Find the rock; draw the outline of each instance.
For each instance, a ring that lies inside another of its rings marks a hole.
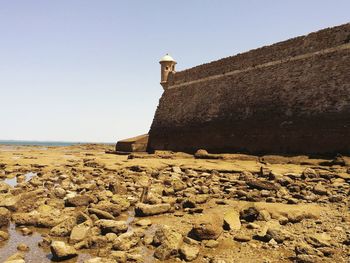
[[[113,258],[114,262],[121,263],[126,263],[128,258],[127,257],[127,256],[126,252],[122,251],[112,251],[110,255],[111,255],[111,258]]]
[[[246,227],[249,229],[259,229],[260,227],[260,225],[253,223],[248,223]]]
[[[116,195],[113,195],[111,199],[112,203],[119,205],[119,206],[122,211],[126,211],[130,206],[130,202],[125,196],[114,194]]]
[[[21,227],[20,230],[22,234],[22,235],[27,236],[32,234],[34,232],[32,230],[26,227]]]
[[[109,188],[112,192],[114,194],[118,194],[122,195],[127,194],[127,189],[125,185],[122,181],[114,181],[109,183]]]
[[[186,182],[185,184],[180,178],[174,178],[171,183],[172,184],[172,188],[173,188],[175,192],[181,191],[187,188]]]
[[[179,250],[181,258],[182,258],[186,261],[192,261],[194,260],[198,257],[199,253],[199,248],[196,246],[191,245],[183,244]]]
[[[17,209],[17,203],[21,200],[21,196],[19,195],[15,196],[7,195],[5,196],[0,198],[0,207],[4,207],[12,211],[16,211]]]
[[[322,252],[324,256],[330,257],[331,256],[335,254],[336,253],[335,249],[328,247],[320,247],[319,249],[318,247],[318,251]]]
[[[240,212],[240,217],[241,221],[242,219],[248,222],[253,222],[257,219],[259,215],[259,211],[254,207],[250,207],[247,209],[245,209]]]
[[[211,248],[215,248],[218,247],[219,243],[218,241],[214,240],[208,240],[208,241],[204,243],[205,247]]]
[[[214,220],[207,220],[206,222],[198,223],[193,226],[191,230],[188,234],[188,237],[192,238],[199,241],[204,240],[208,240],[212,239],[215,240],[219,237],[222,232],[222,224],[220,225],[219,226],[220,222],[214,222]]]
[[[108,201],[101,201],[97,204],[91,204],[91,207],[97,209],[108,212],[109,213],[116,217],[117,216],[119,216],[122,210],[127,209],[126,206],[127,208],[127,203],[119,204],[112,203]],[[128,203],[128,204],[130,207],[130,203]]]
[[[54,193],[56,197],[60,198],[64,198],[66,195],[66,190],[64,190],[64,189],[60,187],[56,187],[53,191],[53,193]]]
[[[224,215],[224,224],[223,226],[225,230],[239,230],[241,229],[241,225],[239,213],[237,211],[233,210]]]
[[[320,183],[319,183],[317,184],[316,184],[313,190],[314,193],[320,195],[327,195],[328,193],[327,189]]]
[[[138,251],[132,251],[132,253],[127,253],[127,262],[142,263],[144,263],[144,256],[141,251],[140,253],[139,251],[139,254]]]
[[[240,235],[236,235],[234,236],[234,240],[240,242],[247,242],[251,240],[251,237],[246,235],[238,234]]]
[[[108,242],[113,243],[114,241],[118,236],[117,234],[113,233],[108,233],[104,236],[106,236]]]
[[[43,205],[39,207],[38,206],[37,212],[38,210],[39,216],[38,214],[37,222],[36,226],[41,227],[45,227],[50,228],[48,227],[53,227],[59,224],[63,221],[65,217],[63,215],[61,218],[60,214],[60,210],[56,208],[52,207],[48,205]]]
[[[141,217],[144,216],[149,216],[166,213],[167,212],[169,211],[171,207],[170,204],[158,204],[152,205],[140,203],[138,203],[135,208],[135,216]]]
[[[29,251],[29,249],[28,245],[24,244],[25,243],[20,243],[19,245],[18,243],[17,250],[24,252]]]
[[[183,209],[188,208],[192,208],[190,209],[195,208],[196,208],[196,202],[192,199],[185,199],[182,203],[182,207]]]
[[[34,226],[37,225],[39,216],[39,214],[36,210],[33,211],[29,213],[16,213],[12,215],[12,219],[16,225],[30,225]]]
[[[74,226],[70,234],[69,242],[73,244],[77,243],[83,240],[88,236],[91,226],[89,222],[85,222],[78,225]]]
[[[88,208],[88,212],[91,214],[97,215],[96,216],[100,219],[112,219],[112,220],[116,218],[111,214],[105,211],[99,209],[93,208]]]
[[[77,252],[75,248],[69,245],[62,241],[53,241],[50,247],[53,257],[55,260],[59,260],[59,261],[68,259],[77,256]]]
[[[304,254],[311,255],[312,255],[316,254],[315,250],[309,245],[307,243],[303,242],[299,242],[295,247],[295,250],[294,248],[296,255]]]
[[[73,228],[76,224],[76,218],[72,217],[69,217],[59,224],[54,227],[50,230],[50,235],[53,236],[58,236],[60,237],[69,236]]]
[[[199,151],[198,149],[194,155],[196,158],[206,158],[209,154],[206,150],[202,149],[199,149]]]
[[[23,253],[20,253],[18,252],[12,255],[8,258],[6,259],[9,260],[17,260],[24,259],[24,257],[25,257]]]
[[[89,259],[84,261],[84,263],[112,263],[119,262],[117,263],[122,262],[127,262],[125,261],[117,261],[113,259],[105,258],[96,257],[96,258]]]
[[[287,238],[286,235],[281,229],[277,228],[268,228],[267,232],[265,236],[266,242],[267,242],[273,239],[274,240],[278,243],[283,243],[286,238]]]
[[[307,168],[303,171],[302,176],[303,179],[310,178],[317,178],[318,176],[317,172],[313,169],[311,168]]]
[[[254,189],[263,190],[278,190],[278,186],[274,183],[273,183],[266,181],[259,180],[253,179],[248,179],[246,182],[246,184],[250,187]]]
[[[133,247],[137,245],[140,240],[140,234],[134,231],[131,231],[120,235],[114,240],[113,245],[113,249],[117,250],[126,251],[130,250]]]
[[[138,226],[144,227],[152,225],[152,221],[149,219],[140,219],[142,220],[138,220],[136,223],[137,227]]]
[[[183,242],[183,240],[182,235],[174,230],[168,226],[164,225],[157,229],[154,236],[153,240],[153,244],[158,245],[154,253],[154,255],[157,259],[164,260],[168,259],[172,256],[176,256],[178,255],[178,251]]]
[[[278,219],[279,224],[282,225],[286,225],[289,221],[289,219],[288,218],[284,216],[280,216]]]
[[[7,232],[3,231],[0,230],[0,241],[4,241],[9,239],[9,234]]]
[[[126,232],[128,228],[128,226],[125,221],[120,221],[104,219],[102,219],[95,222],[95,225],[100,228],[100,229],[103,234],[112,233],[117,233],[115,234]]]
[[[25,263],[24,259],[24,255],[22,253],[18,253],[18,252],[14,254],[8,258],[7,259],[7,260],[3,262],[5,263]]]
[[[322,262],[317,256],[301,254],[296,256],[295,261],[297,263],[311,263]]]
[[[316,234],[310,235],[306,237],[306,241],[313,246],[317,248],[320,247],[329,247],[330,245],[329,240],[330,242],[331,238],[328,234],[324,233],[320,233],[322,234]]]
[[[3,262],[5,263],[25,263],[25,260],[23,259],[16,259],[14,260],[7,260]]]
[[[183,173],[182,172],[181,168],[176,166],[173,166],[172,169],[173,172],[179,174]]]
[[[65,205],[68,206],[78,207],[81,206],[88,206],[89,204],[94,202],[93,198],[91,196],[87,195],[77,195],[73,197],[71,197],[65,200]]]
[[[10,221],[11,215],[10,211],[6,208],[2,207],[0,207],[0,227],[5,226],[7,226],[8,225]]]
[[[336,165],[345,166],[346,164],[346,162],[344,158],[341,154],[337,154],[334,159],[333,159],[331,163],[333,164],[331,165]]]
[[[259,214],[257,219],[261,221],[265,221],[267,222],[271,220],[271,217],[270,213],[266,210],[261,210],[260,209]]]

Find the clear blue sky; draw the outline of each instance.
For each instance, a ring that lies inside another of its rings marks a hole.
[[[350,22],[350,0],[236,0],[178,0],[174,1],[154,0],[126,0],[122,1],[114,0],[0,0],[0,139],[56,140],[110,142],[148,132],[161,94],[159,58],[168,52],[178,61],[177,70],[183,69],[286,39],[328,27]]]

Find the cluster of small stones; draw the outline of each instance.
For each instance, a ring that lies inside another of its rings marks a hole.
[[[250,244],[252,249],[270,249],[282,247],[293,252],[291,259],[300,262],[319,262],[330,260],[340,251],[344,262],[350,254],[350,230],[349,205],[350,181],[338,176],[338,169],[345,164],[340,161],[329,166],[306,168],[302,174],[277,174],[262,166],[260,172],[255,174],[249,172],[231,173],[221,173],[215,170],[207,171],[197,171],[174,166],[169,166],[161,170],[154,170],[138,166],[134,166],[117,171],[108,170],[92,159],[82,160],[85,167],[94,168],[88,172],[76,168],[77,162],[60,169],[56,169],[47,174],[41,173],[41,167],[31,167],[38,174],[26,183],[23,177],[23,171],[13,170],[18,173],[16,186],[12,187],[3,182],[0,183],[0,227],[6,227],[10,222],[14,222],[26,236],[33,233],[28,226],[42,227],[50,229],[49,234],[43,236],[39,246],[50,249],[55,260],[59,261],[78,256],[80,249],[91,249],[97,253],[96,257],[85,261],[86,263],[113,262],[143,262],[148,250],[159,260],[175,259],[181,261],[192,261],[200,257],[202,249],[214,249],[219,246],[221,238],[228,237],[243,245]],[[292,204],[315,203],[334,206],[341,216],[330,219],[313,219],[301,214],[288,217],[282,216],[275,218],[266,210],[259,209],[253,205],[239,211],[233,209],[224,215],[215,215],[208,217],[201,217],[205,212],[205,205],[211,200],[215,200],[216,205],[226,205],[229,200]],[[187,214],[198,215],[198,219],[187,233],[181,233],[170,226],[152,223],[152,217],[160,215],[182,217]],[[221,263],[228,262],[218,257],[203,255],[201,261]],[[23,254],[15,254],[5,262],[25,262]],[[18,244],[18,250],[24,253],[29,250],[27,244]],[[6,229],[0,231],[0,240],[5,240],[9,237]],[[330,235],[331,230],[338,233],[336,237]],[[2,165],[1,170],[5,171],[7,165]],[[135,219],[129,215],[135,215]]]

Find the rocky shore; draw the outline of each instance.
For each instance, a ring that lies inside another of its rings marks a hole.
[[[310,158],[306,156],[283,157],[279,156],[255,156],[236,154],[209,155],[205,150],[198,151],[194,156],[182,153],[158,152],[152,155],[144,154],[118,155],[106,154],[112,147],[101,145],[81,145],[65,147],[26,147],[0,146],[0,262],[12,263],[61,261],[68,262],[103,263],[116,262],[209,262],[214,263],[253,262],[348,262],[350,257],[350,214],[349,205],[350,183],[350,158],[339,155],[328,159]]]

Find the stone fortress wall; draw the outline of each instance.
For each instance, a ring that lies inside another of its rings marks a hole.
[[[350,153],[350,23],[327,29],[247,52],[182,71],[169,74],[167,86],[160,100],[149,134],[148,151],[167,150],[193,152],[202,148],[212,152],[230,152],[294,154],[301,153],[315,154],[338,153]]]

